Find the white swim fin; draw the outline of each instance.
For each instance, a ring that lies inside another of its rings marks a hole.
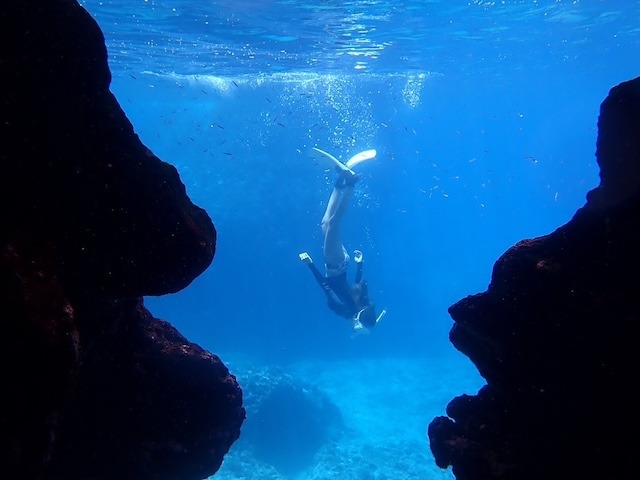
[[[312,147],[313,149],[314,150],[330,159],[335,166],[342,170],[349,171],[353,173],[349,167],[344,164],[339,160],[335,157],[329,153],[316,147]]]
[[[374,149],[369,149],[360,152],[351,157],[346,163],[346,167],[350,169],[359,164],[365,161],[375,158],[378,152]]]

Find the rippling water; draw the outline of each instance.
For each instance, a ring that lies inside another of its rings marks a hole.
[[[110,64],[115,71],[151,71],[162,74],[170,73],[230,76],[246,74],[300,71],[327,72],[364,71],[378,73],[417,71],[460,71],[472,75],[479,69],[526,69],[534,65],[544,68],[559,62],[585,62],[613,55],[632,55],[640,52],[640,2],[629,0],[521,0],[513,1],[411,0],[407,1],[379,0],[323,1],[277,0],[80,0],[103,28],[110,50]]]

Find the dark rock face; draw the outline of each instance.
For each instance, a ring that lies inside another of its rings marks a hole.
[[[96,341],[85,346],[86,355],[77,381],[76,393],[66,404],[67,417],[58,430],[50,470],[50,478],[146,478],[206,478],[217,471],[228,448],[238,437],[240,424],[244,415],[238,384],[218,358],[186,340],[170,324],[153,318],[139,301],[125,301],[100,312],[111,330],[88,336]],[[96,307],[92,305],[87,307],[87,314],[96,315]],[[79,459],[82,459],[82,475],[77,474]]]
[[[488,291],[463,299],[448,309],[455,322],[449,337],[454,346],[471,359],[488,383],[474,396],[463,395],[452,400],[447,408],[447,416],[432,420],[428,433],[432,452],[440,468],[451,466],[458,480],[505,479],[630,478],[635,475],[635,436],[640,422],[632,387],[638,367],[636,330],[640,315],[640,103],[640,77],[613,88],[601,107],[596,155],[601,169],[601,184],[587,195],[588,202],[568,223],[547,236],[517,243],[496,262]]]
[[[2,134],[3,142],[3,174],[0,178],[0,186],[3,241],[11,240],[7,236],[18,232],[51,248],[67,290],[73,294],[78,290],[108,297],[163,294],[183,289],[211,263],[215,244],[215,230],[205,211],[191,204],[174,167],[161,161],[141,143],[121,108],[109,90],[110,76],[102,33],[88,13],[72,0],[11,2],[3,11],[4,50],[13,45],[2,57],[3,71],[11,73],[3,78]]]
[[[184,339],[170,324],[154,318],[142,305],[141,296],[165,294],[183,289],[210,265],[215,251],[216,231],[207,214],[189,200],[175,168],[161,161],[141,143],[109,88],[110,78],[103,35],[89,14],[73,0],[23,0],[4,4],[0,18],[3,82],[1,93],[0,264],[3,346],[0,350],[0,371],[5,384],[0,400],[0,477],[10,479],[201,479],[214,473],[239,433],[245,415],[239,385],[218,358]]]

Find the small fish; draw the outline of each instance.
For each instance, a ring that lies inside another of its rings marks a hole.
[[[223,152],[224,155],[230,156],[234,155],[230,152]]]
[[[236,88],[239,88],[238,83],[237,85],[236,81],[232,80],[232,82]]]

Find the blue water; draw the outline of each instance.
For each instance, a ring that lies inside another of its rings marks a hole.
[[[159,157],[177,167],[193,201],[208,211],[218,230],[217,254],[211,267],[181,293],[144,300],[153,314],[174,324],[188,339],[219,355],[233,367],[238,357],[254,365],[285,367],[330,393],[362,436],[383,450],[388,443],[396,445],[405,461],[389,472],[384,455],[379,455],[375,479],[400,474],[410,478],[452,478],[451,472],[438,472],[429,456],[425,430],[432,416],[443,414],[447,401],[460,393],[474,393],[483,382],[471,364],[448,343],[452,323],[446,308],[460,298],[486,290],[495,260],[517,241],[546,234],[568,221],[598,182],[598,167],[594,156],[599,106],[611,87],[640,74],[640,2],[628,0],[410,1],[320,1],[282,0],[176,1],[82,0],[105,34],[113,78],[111,87],[143,142]],[[333,182],[333,172],[308,155],[314,145],[344,160],[363,149],[377,148],[377,158],[358,167],[362,175],[343,230],[347,250],[363,249],[371,298],[389,313],[369,336],[352,338],[349,323],[331,313],[318,286],[297,256],[305,250],[321,265],[322,239],[319,225]],[[222,478],[246,478],[247,452],[233,449],[220,474]],[[364,411],[361,402],[369,391],[395,391],[394,398],[408,401],[411,409],[386,398]],[[298,475],[311,479],[328,475],[319,463]],[[376,438],[376,421],[391,426],[400,418],[403,422]],[[339,444],[341,455],[352,454],[358,439]],[[345,467],[337,473],[343,478],[367,477]],[[288,478],[266,468],[259,478]],[[384,373],[361,375],[360,369],[375,366]],[[398,384],[383,377],[409,371]],[[353,375],[351,385],[335,378]]]

